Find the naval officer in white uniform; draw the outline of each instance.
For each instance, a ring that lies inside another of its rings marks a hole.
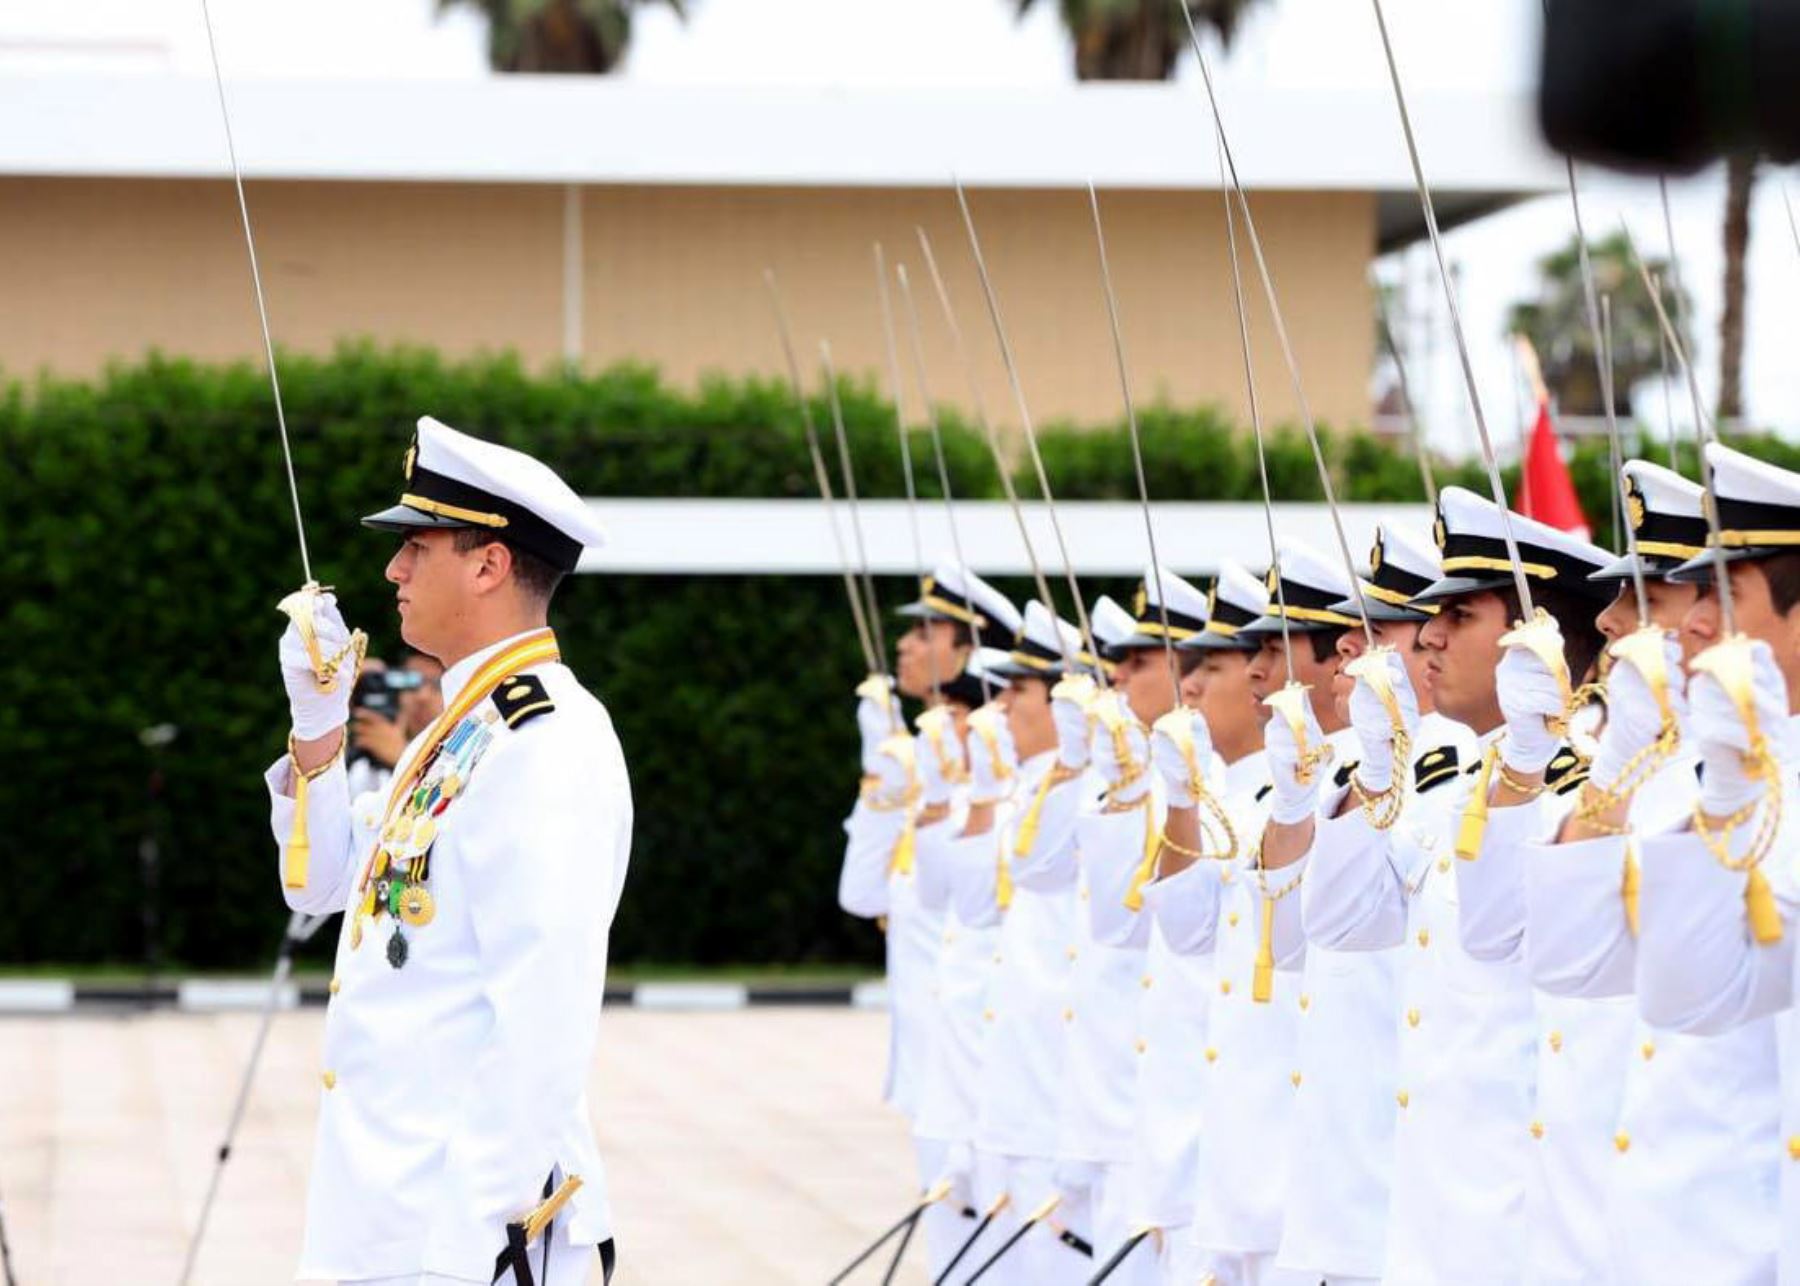
[[[359,1283],[584,1283],[597,1248],[610,1276],[613,1229],[585,1091],[596,1048],[610,927],[626,874],[633,812],[625,761],[606,710],[561,662],[546,611],[556,584],[603,535],[582,500],[545,465],[521,453],[466,436],[428,417],[420,420],[400,503],[363,521],[403,537],[387,568],[407,645],[443,661],[444,714],[406,748],[389,793],[350,797],[343,764],[344,728],[360,650],[328,593],[311,589],[284,604],[294,618],[279,649],[293,719],[288,751],[266,774],[288,905],[314,915],[344,911],[323,1041],[319,1118],[299,1276]],[[528,1250],[521,1224],[552,1191],[568,1200],[554,1220],[533,1222]]]

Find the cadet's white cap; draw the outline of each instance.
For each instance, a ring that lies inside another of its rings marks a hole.
[[[1700,485],[1662,466],[1634,458],[1623,465],[1628,515],[1632,526],[1638,566],[1646,577],[1660,578],[1704,551],[1708,530],[1702,506],[1704,492]],[[1590,580],[1616,582],[1631,578],[1635,566],[1630,551],[1591,575]]]
[[[1253,636],[1282,632],[1284,616],[1288,632],[1316,632],[1356,626],[1360,623],[1357,617],[1335,609],[1334,605],[1351,596],[1351,585],[1340,561],[1328,559],[1308,545],[1298,541],[1284,541],[1279,546],[1280,587],[1277,593],[1276,568],[1271,568],[1265,580],[1269,597],[1265,616],[1244,627],[1244,632]]]
[[[1083,654],[1079,632],[1073,625],[1056,618],[1040,601],[1032,600],[1025,605],[1022,626],[1015,638],[1012,650],[1006,661],[994,667],[991,672],[1008,677],[1039,677],[1054,679],[1067,671],[1068,657],[1082,658]]]
[[[586,504],[551,468],[525,453],[464,434],[427,415],[419,419],[415,438],[405,457],[405,489],[397,505],[362,519],[365,525],[382,530],[445,529],[485,529],[565,572],[573,571],[584,548],[603,544],[606,535]]]
[[[1259,644],[1255,637],[1242,634],[1241,630],[1266,614],[1268,603],[1268,592],[1264,582],[1235,561],[1223,560],[1220,565],[1220,572],[1207,597],[1205,626],[1200,632],[1180,642],[1178,647],[1202,650],[1255,650]]]
[[[1115,650],[1133,634],[1135,627],[1134,617],[1128,611],[1109,596],[1102,594],[1093,604],[1088,618],[1095,642],[1107,660],[1115,659]]]
[[[949,619],[972,625],[981,633],[983,643],[1010,643],[1023,623],[1019,611],[1005,596],[959,563],[947,560],[937,565],[933,573],[922,582],[918,599],[897,609],[900,615],[930,619]]]
[[[1716,443],[1708,443],[1705,454],[1717,502],[1723,549],[1709,547],[1669,574],[1669,579],[1684,581],[1711,580],[1713,563],[1766,557],[1800,550],[1800,476]]]
[[[1493,501],[1458,486],[1441,490],[1435,533],[1441,556],[1443,577],[1413,597],[1415,603],[1513,586],[1513,569],[1505,539],[1506,521]],[[1532,581],[1559,585],[1591,597],[1610,597],[1611,588],[1589,581],[1589,576],[1612,561],[1611,553],[1576,536],[1515,513],[1509,519],[1524,572]]]
[[[1370,576],[1360,579],[1362,602],[1371,621],[1424,621],[1439,610],[1434,604],[1412,604],[1411,598],[1442,578],[1440,555],[1433,542],[1405,527],[1388,523],[1379,524],[1370,557]],[[1332,605],[1332,610],[1355,616],[1362,612],[1353,596]]]
[[[1206,627],[1208,608],[1207,596],[1190,582],[1165,568],[1152,564],[1146,567],[1134,607],[1134,624],[1130,636],[1116,645],[1120,650],[1143,647],[1162,647],[1165,636],[1163,617],[1166,605],[1168,623],[1167,636],[1176,642],[1193,637]]]

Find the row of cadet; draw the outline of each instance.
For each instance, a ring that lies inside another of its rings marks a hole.
[[[1626,464],[1629,552],[1622,558],[1452,487],[1442,492],[1434,537],[1384,525],[1364,577],[1292,543],[1264,581],[1226,561],[1210,593],[1151,565],[1132,612],[1102,597],[1077,628],[1034,601],[1021,612],[968,569],[949,563],[925,580],[897,649],[896,687],[925,706],[911,732],[885,678],[858,688],[863,787],[851,817],[838,898],[848,912],[883,921],[892,1034],[885,1095],[909,1120],[926,1207],[920,1222],[933,1281],[1177,1283],[1510,1286],[1515,1283],[1800,1283],[1800,1021],[1794,1013],[1800,827],[1800,477],[1716,445],[1707,452],[1721,531],[1712,538],[1698,485],[1650,462]]]

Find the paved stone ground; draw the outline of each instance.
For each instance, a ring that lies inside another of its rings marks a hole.
[[[884,1015],[847,1009],[761,1008],[728,1013],[607,1012],[591,1094],[618,1224],[621,1262],[614,1286],[733,1286],[737,1283],[820,1283],[905,1208],[914,1191],[910,1149],[900,1121],[877,1101],[886,1040]],[[20,1286],[174,1286],[252,1039],[256,1016],[170,1014],[0,1018],[0,1196]],[[311,1010],[278,1015],[195,1277],[210,1286],[259,1286],[292,1281],[317,1099],[317,1062],[322,1014]]]

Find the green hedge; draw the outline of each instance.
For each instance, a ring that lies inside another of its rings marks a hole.
[[[279,752],[286,717],[274,666],[275,600],[301,580],[267,381],[255,368],[155,359],[87,381],[14,382],[0,390],[0,585],[5,587],[0,679],[13,698],[0,706],[0,811],[9,850],[0,867],[0,963],[138,961],[147,937],[140,843],[153,833],[162,848],[153,929],[169,962],[196,968],[249,966],[267,958],[282,917],[259,772]],[[847,694],[860,669],[836,578],[576,577],[565,587],[553,618],[572,665],[610,706],[631,761],[639,809],[632,877],[614,940],[618,960],[695,962],[875,960],[878,939],[835,907],[840,818],[854,787],[854,733]],[[411,423],[422,412],[544,456],[585,495],[810,496],[811,474],[779,384],[711,379],[693,393],[674,392],[646,368],[533,375],[507,357],[449,363],[427,353],[348,348],[327,359],[286,358],[282,383],[316,575],[338,587],[349,619],[369,629],[376,654],[399,651],[389,589],[379,575],[390,544],[354,520],[392,500]],[[1143,424],[1154,494],[1171,499],[1254,496],[1254,464],[1243,433],[1212,413],[1148,409]],[[1118,432],[1046,431],[1044,454],[1062,496],[1132,496],[1129,455]],[[865,494],[902,494],[890,409],[867,387],[846,387],[845,410]],[[1336,442],[1354,499],[1418,499],[1411,461],[1363,435]],[[958,495],[993,497],[998,480],[979,438],[953,421],[945,433]],[[1280,434],[1270,466],[1284,497],[1316,492],[1303,442]],[[138,731],[167,721],[180,737],[153,763]],[[1606,484],[1584,453],[1584,496]],[[882,587],[889,605],[906,592],[898,580]],[[921,469],[921,492],[936,495],[932,471]]]

